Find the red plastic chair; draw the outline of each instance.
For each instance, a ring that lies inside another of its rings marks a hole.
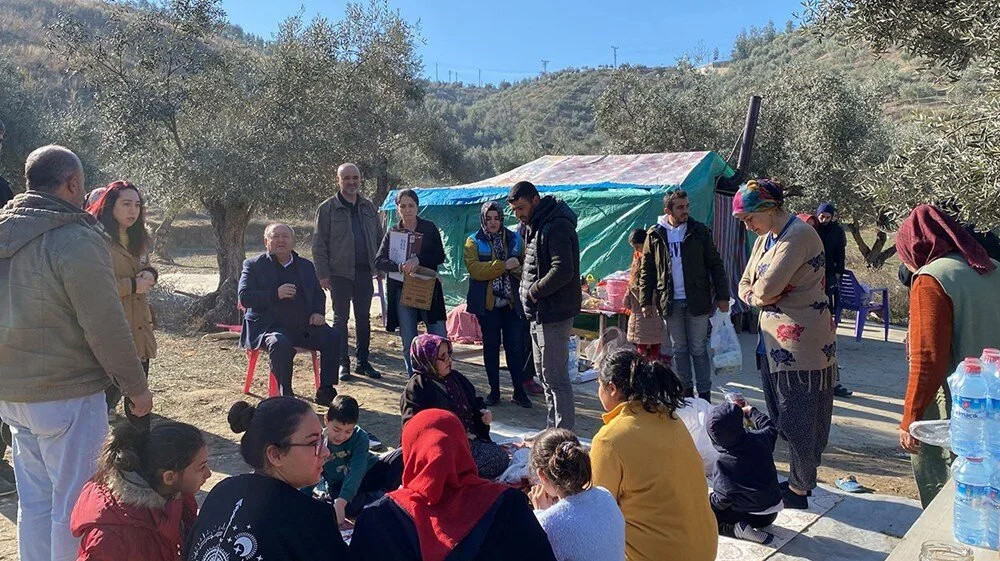
[[[255,374],[257,363],[261,352],[260,349],[244,349],[248,360],[248,366],[246,378],[243,390],[243,394],[249,394]],[[314,374],[314,380],[315,388],[318,390],[320,386],[320,369],[318,355],[318,351],[301,347],[294,347],[295,354],[303,353],[307,352],[311,354],[312,363]],[[269,372],[268,397],[274,397],[280,394],[277,381],[273,372]],[[218,327],[237,333],[241,333],[242,329],[242,325],[233,325],[217,324]],[[246,309],[237,301],[237,306],[241,319]]]
[[[243,394],[249,394],[255,373],[257,364],[261,351],[260,349],[245,349],[248,361],[248,366],[246,379],[243,390]],[[318,390],[320,386],[320,371],[318,355],[318,351],[299,347],[294,348],[296,354],[310,352],[313,366],[315,388]],[[279,390],[277,381],[273,372],[269,372],[268,397],[273,397],[279,395]]]

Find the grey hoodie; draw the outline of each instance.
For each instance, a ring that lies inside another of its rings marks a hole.
[[[146,392],[147,385],[120,299],[103,230],[91,215],[55,197],[34,190],[16,196],[0,213],[0,401],[35,402],[62,400],[87,396],[104,390],[113,380],[127,397]]]

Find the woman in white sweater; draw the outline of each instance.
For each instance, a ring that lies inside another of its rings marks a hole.
[[[551,428],[539,433],[532,447],[531,464],[541,483],[532,488],[530,495],[538,520],[545,531],[558,561],[625,561],[625,520],[614,497],[604,488],[591,485],[591,466],[589,456],[573,432],[565,429]]]

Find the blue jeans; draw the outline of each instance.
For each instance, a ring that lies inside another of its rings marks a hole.
[[[409,307],[397,301],[397,312],[399,324],[399,330],[402,342],[404,363],[408,377],[412,377],[413,371],[410,355],[410,345],[418,333],[418,322],[424,321],[428,333],[447,338],[447,329],[444,320],[428,324],[426,317],[427,311]]]
[[[0,401],[0,416],[11,428],[13,439],[13,455],[18,494],[18,518],[17,523],[19,555],[22,561],[75,561],[81,540],[72,536],[70,529],[70,516],[84,484],[96,471],[98,456],[108,432],[108,411],[105,395],[102,391],[86,397],[47,402],[23,403]]]
[[[522,374],[524,359],[522,348],[524,323],[515,310],[509,306],[504,306],[491,310],[487,310],[485,314],[476,316],[482,330],[484,363],[491,394],[500,395],[500,348],[502,342],[515,397],[528,397],[523,388],[523,379]]]
[[[689,315],[686,300],[677,300],[672,303],[671,313],[666,319],[666,325],[672,349],[672,359],[675,372],[686,389],[696,388],[698,393],[710,392],[712,367],[708,349],[710,315],[695,316]],[[692,361],[694,366],[692,377]]]

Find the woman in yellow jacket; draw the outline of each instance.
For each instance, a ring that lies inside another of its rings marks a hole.
[[[713,561],[716,557],[718,541],[717,524],[708,499],[708,488],[701,459],[684,424],[673,412],[684,405],[684,388],[672,371],[662,362],[650,362],[633,350],[620,350],[606,359],[599,377],[598,397],[607,413],[603,415],[604,425],[594,438],[591,453],[593,472],[592,483],[609,490],[616,499],[626,521],[626,561]]]
[[[502,207],[496,202],[487,202],[480,208],[481,228],[467,239],[464,248],[464,261],[469,274],[469,288],[467,296],[467,310],[476,316],[483,333],[484,364],[490,386],[490,392],[485,401],[487,405],[495,405],[500,399],[499,373],[500,369],[499,354],[502,341],[513,386],[513,403],[529,409],[532,404],[524,388],[523,367],[525,360],[523,344],[524,315],[518,292],[525,245],[520,235],[504,227]]]
[[[155,357],[157,348],[154,333],[154,321],[152,311],[147,299],[147,294],[155,284],[158,276],[156,270],[148,265],[148,255],[150,240],[145,224],[144,202],[139,191],[132,183],[125,181],[115,181],[107,186],[102,194],[87,210],[104,226],[108,235],[113,268],[126,317],[131,329],[138,356],[148,377],[150,360]],[[140,430],[148,430],[150,416],[134,417],[126,406],[125,413],[131,423]],[[115,409],[121,396],[117,387],[111,386],[107,391],[109,411]]]

